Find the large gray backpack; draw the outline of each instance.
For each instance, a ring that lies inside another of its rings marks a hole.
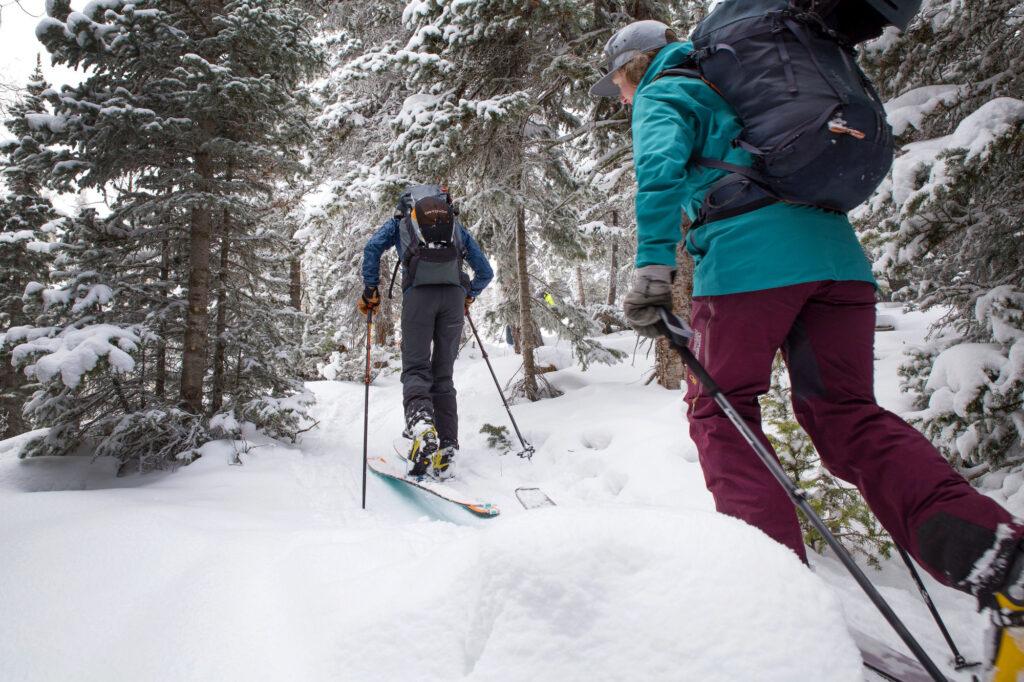
[[[399,263],[403,266],[402,291],[414,286],[435,285],[466,285],[466,278],[462,270],[465,247],[462,241],[460,226],[456,218],[457,211],[447,190],[437,185],[412,185],[402,196],[399,206],[399,222],[401,251]],[[414,219],[416,207],[425,199],[432,199],[447,207],[447,222],[435,234],[425,234]]]
[[[843,213],[866,201],[889,170],[893,157],[893,137],[878,95],[858,65],[851,43],[865,37],[864,32],[845,33],[829,18],[807,8],[838,3],[791,0],[725,0],[697,26],[691,38],[695,49],[688,63],[657,75],[699,77],[717,91],[737,113],[744,130],[732,143],[753,154],[753,167],[747,168],[704,157],[695,160],[698,164],[730,172],[709,190],[701,217],[703,223],[735,215],[778,201],[808,205]]]

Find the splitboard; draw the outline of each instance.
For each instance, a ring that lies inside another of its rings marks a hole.
[[[864,666],[887,680],[895,682],[934,682],[932,677],[921,665],[917,660],[894,649],[888,645],[848,625],[848,630],[860,650]]]
[[[499,508],[493,504],[480,501],[467,496],[448,485],[425,477],[419,478],[407,476],[406,460],[397,456],[386,457],[374,456],[368,458],[368,465],[375,474],[387,479],[403,483],[435,496],[462,508],[480,517],[488,518],[497,516],[500,512]]]
[[[540,488],[524,488],[515,489],[515,495],[524,508],[528,510],[546,506],[555,506],[555,504]]]
[[[886,644],[866,634],[848,626],[849,631],[860,651],[864,666],[886,680],[897,682],[934,682],[932,678],[917,660],[898,651]],[[526,510],[550,506],[555,506],[555,502],[539,488],[517,488],[515,492],[517,498]]]

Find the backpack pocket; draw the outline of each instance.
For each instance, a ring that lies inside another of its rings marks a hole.
[[[771,158],[775,163],[766,167],[773,188],[786,200],[842,212],[851,210],[864,201],[887,173],[891,164],[893,146],[887,125],[872,108],[853,105],[834,109],[823,123],[807,126],[803,133],[795,136],[781,149],[779,158],[766,155],[766,162]]]
[[[457,251],[454,247],[432,248],[421,247],[419,252],[410,264],[409,273],[410,286],[433,285],[455,285],[460,286],[462,283],[460,261]]]
[[[763,155],[761,159],[763,173],[770,178],[790,176],[811,163],[827,149],[831,142],[830,136],[822,133],[830,121],[840,109],[840,105],[833,103],[811,119],[795,125],[788,134],[772,149]]]

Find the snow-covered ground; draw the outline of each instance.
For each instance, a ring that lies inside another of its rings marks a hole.
[[[681,394],[642,384],[651,361],[641,353],[617,366],[577,370],[566,347],[545,347],[542,360],[561,368],[547,377],[566,394],[559,398],[513,408],[537,454],[530,462],[488,451],[481,424],[505,425],[508,420],[478,350],[467,346],[456,367],[463,451],[459,486],[501,507],[501,516],[485,520],[370,475],[366,511],[360,510],[363,386],[339,382],[314,382],[320,426],[292,448],[253,436],[247,453],[219,442],[208,446],[201,460],[176,472],[116,479],[111,461],[16,459],[24,437],[0,442],[0,680],[672,680],[729,681],[858,680],[863,674],[846,623],[899,647],[899,641],[834,559],[816,557],[812,574],[790,553],[748,526],[714,513],[684,421]],[[937,662],[946,664],[950,654],[902,565],[891,562],[869,575]],[[878,394],[884,405],[902,412],[910,400],[898,392],[895,371],[901,347],[921,339],[929,317],[886,308],[897,329],[877,335]],[[969,659],[980,658],[983,618],[974,612],[973,599],[925,579],[958,644]],[[371,387],[370,450],[388,453],[401,427],[400,384],[394,375]],[[540,486],[559,506],[525,512],[512,495],[519,486]],[[499,378],[516,373],[520,358],[499,344],[489,349]],[[621,333],[609,343],[632,353],[635,336]],[[969,680],[948,668],[950,680]]]

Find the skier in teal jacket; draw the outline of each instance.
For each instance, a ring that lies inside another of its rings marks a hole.
[[[701,80],[678,77],[654,78],[663,71],[680,65],[693,48],[689,42],[673,42],[657,52],[639,83],[632,101],[633,149],[638,187],[636,202],[638,233],[637,268],[658,264],[675,270],[682,209],[690,222],[696,221],[708,188],[726,173],[684,161],[697,155],[720,159],[737,165],[750,166],[751,158],[747,152],[731,144],[743,128],[725,101]],[[812,281],[832,280],[874,283],[871,268],[846,216],[807,206],[774,203],[766,207],[706,224],[689,234],[686,247],[695,261],[694,296],[711,296],[766,289]]]
[[[791,378],[794,411],[829,471],[857,487],[892,537],[938,580],[977,595],[985,607],[1013,592],[1024,571],[1023,523],[965,481],[921,434],[876,403],[873,390],[875,287],[870,265],[845,214],[781,202],[745,178],[733,185],[721,183],[727,172],[696,163],[699,156],[749,168],[752,157],[734,143],[743,127],[729,103],[701,78],[661,73],[682,64],[693,49],[658,21],[640,21],[615,33],[604,48],[609,71],[590,91],[597,96],[615,96],[631,108],[636,179],[637,267],[633,288],[623,302],[627,320],[642,336],[660,336],[660,308],[672,306],[671,287],[683,225],[690,225],[685,246],[694,262],[691,350],[764,445],[758,398],[769,390],[773,361],[781,349]],[[807,560],[794,507],[783,490],[692,373],[685,378],[688,421],[708,487],[719,511],[750,523]],[[704,200],[709,190],[731,194]],[[743,210],[717,210],[737,203]],[[1022,600],[1012,610],[1024,611]]]

